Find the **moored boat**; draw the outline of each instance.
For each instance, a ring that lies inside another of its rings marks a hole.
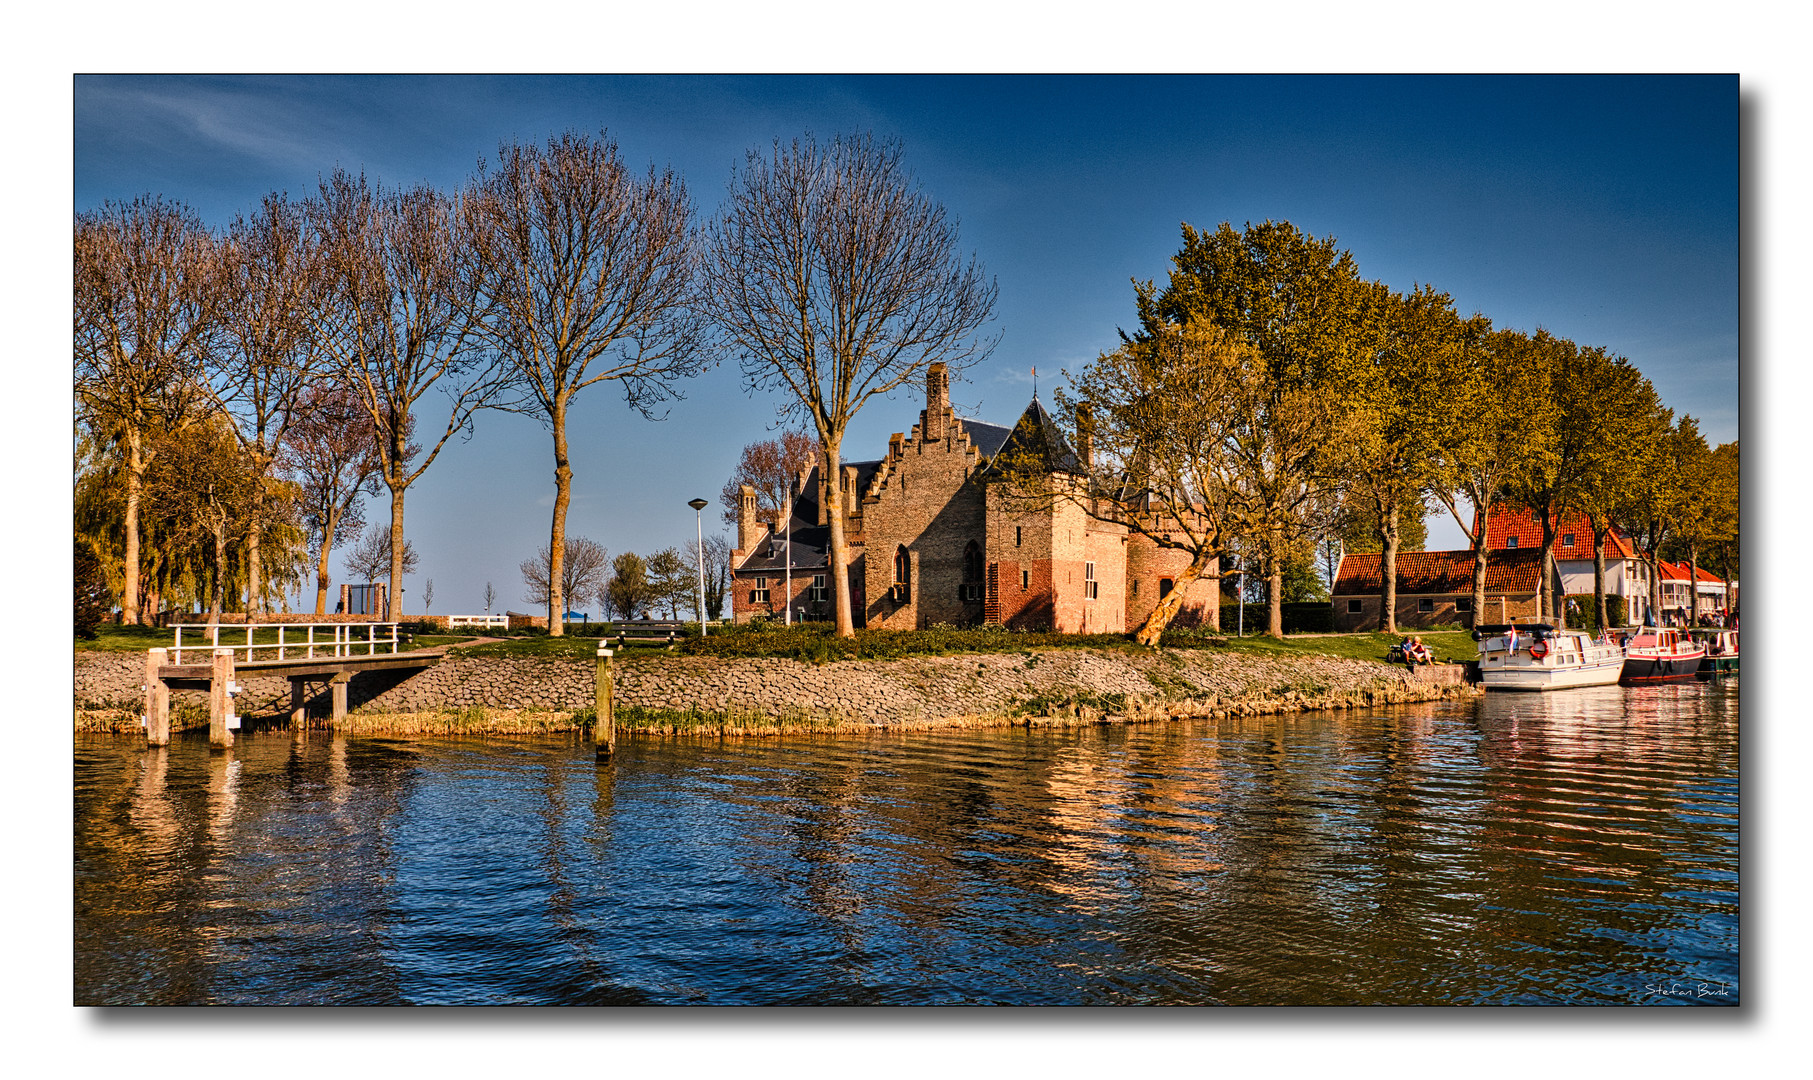
[[[1737,630],[1713,628],[1692,631],[1694,639],[1705,647],[1706,654],[1698,669],[1701,675],[1733,674],[1739,671],[1739,634]]]
[[[1685,631],[1668,627],[1642,627],[1630,636],[1625,646],[1625,658],[1619,682],[1625,685],[1638,685],[1689,680],[1696,676],[1707,653],[1705,645],[1694,641]]]
[[[1624,661],[1624,652],[1608,639],[1596,639],[1582,631],[1555,628],[1545,624],[1479,626],[1471,633],[1478,646],[1481,683],[1489,690],[1516,690],[1543,691],[1613,684],[1619,680]]]

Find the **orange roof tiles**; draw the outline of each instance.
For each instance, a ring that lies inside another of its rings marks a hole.
[[[1433,552],[1400,552],[1395,560],[1398,593],[1416,595],[1439,594],[1471,595],[1474,557],[1470,550]],[[1496,594],[1534,593],[1539,581],[1540,549],[1520,549],[1490,552],[1487,565],[1486,592]],[[1381,553],[1348,554],[1343,560],[1332,591],[1334,595],[1376,595],[1381,589]]]

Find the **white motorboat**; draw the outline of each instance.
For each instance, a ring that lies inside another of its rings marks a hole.
[[[1612,641],[1572,629],[1558,630],[1546,624],[1505,625],[1480,626],[1471,633],[1478,646],[1481,681],[1487,690],[1543,691],[1614,684],[1619,680],[1625,662],[1624,651]]]

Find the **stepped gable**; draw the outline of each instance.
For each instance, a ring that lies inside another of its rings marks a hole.
[[[1004,463],[1027,459],[1043,463],[1046,471],[1081,475],[1083,471],[1079,458],[1066,441],[1057,423],[1035,397],[1021,416],[1007,439],[993,457],[985,476],[994,477],[1005,475]]]
[[[1472,593],[1473,553],[1469,550],[1427,552],[1399,552],[1396,562],[1397,592],[1409,595],[1463,595]],[[1491,553],[1488,561],[1485,586],[1487,593],[1514,594],[1535,592],[1540,582],[1540,550],[1519,548]],[[1343,558],[1332,592],[1335,596],[1376,596],[1382,589],[1382,553],[1350,553]]]

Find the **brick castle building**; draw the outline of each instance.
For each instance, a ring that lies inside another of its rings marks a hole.
[[[1011,428],[957,417],[950,406],[948,371],[935,363],[927,371],[925,408],[909,434],[893,434],[883,459],[843,463],[831,481],[815,466],[795,481],[789,516],[776,530],[757,520],[754,489],[744,487],[731,566],[732,612],[738,622],[790,613],[794,620],[830,620],[833,600],[828,566],[830,513],[841,513],[851,552],[851,609],[855,625],[896,629],[988,625],[1078,633],[1122,633],[1141,625],[1190,561],[1187,553],[1164,548],[1067,500],[1034,509],[1011,497],[998,462],[1029,452],[1059,480],[1088,471],[1091,448],[1072,449],[1036,396]],[[1219,578],[1206,575],[1194,582],[1174,625],[1213,624],[1218,617]]]

